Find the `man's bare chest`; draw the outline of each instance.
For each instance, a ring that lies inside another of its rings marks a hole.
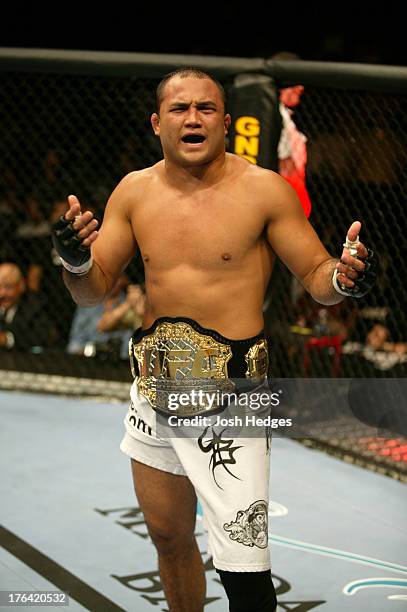
[[[264,226],[261,219],[251,207],[249,202],[242,199],[235,201],[231,198],[208,197],[169,198],[165,201],[165,193],[162,201],[154,200],[144,205],[132,222],[134,231],[144,262],[163,266],[172,266],[184,263],[193,266],[216,267],[228,264],[237,264],[257,242]]]

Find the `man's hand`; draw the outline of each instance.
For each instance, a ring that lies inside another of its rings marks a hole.
[[[92,265],[90,246],[96,239],[98,235],[96,229],[98,226],[98,222],[94,217],[92,211],[87,211],[82,214],[79,199],[75,196],[71,194],[68,198],[69,209],[52,227],[52,238],[54,246],[58,253],[65,268],[70,272],[74,274],[86,274],[90,269]]]
[[[372,250],[366,248],[359,240],[359,234],[362,224],[358,221],[353,222],[348,231],[341,258],[336,267],[333,277],[333,284],[336,291],[342,295],[359,298],[364,296],[371,288],[375,281],[377,264],[376,257]]]

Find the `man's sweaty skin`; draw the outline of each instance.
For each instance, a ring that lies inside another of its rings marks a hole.
[[[97,224],[89,210],[74,222],[74,228],[82,228],[80,235],[86,245],[92,243],[94,266],[83,278],[65,272],[65,281],[77,304],[90,305],[100,302],[139,248],[144,262],[147,300],[143,327],[149,327],[159,316],[186,316],[232,339],[246,338],[258,334],[263,326],[262,308],[264,291],[268,282],[276,255],[284,262],[316,300],[327,305],[340,302],[343,298],[332,287],[332,273],[336,266],[339,271],[338,281],[351,288],[356,275],[348,266],[363,270],[364,264],[344,250],[341,264],[329,255],[305,217],[294,190],[274,172],[257,167],[243,159],[224,152],[224,138],[231,119],[224,112],[220,92],[210,79],[182,78],[176,77],[167,83],[159,114],[152,116],[153,129],[161,139],[165,159],[150,168],[127,175],[119,184],[109,199],[100,231],[96,231]],[[80,213],[80,204],[75,196],[69,196],[66,219],[73,219]],[[349,240],[355,240],[362,224],[354,221],[348,233]],[[203,136],[204,142],[184,142],[183,137],[192,134]],[[365,247],[359,242],[358,255],[367,255]]]
[[[275,256],[280,257],[314,297],[323,304],[334,304],[344,299],[332,285],[333,270],[337,268],[339,282],[351,288],[357,275],[349,266],[362,271],[365,265],[344,249],[341,263],[330,257],[306,219],[294,190],[277,174],[257,167],[234,155],[225,154],[225,137],[232,118],[225,112],[221,91],[213,80],[189,75],[171,77],[162,87],[158,113],[153,113],[151,120],[154,132],[160,139],[165,159],[152,167],[126,175],[109,198],[100,232],[89,210],[79,217],[80,204],[76,196],[69,196],[66,219],[73,222],[85,246],[92,245],[93,265],[84,276],[64,272],[65,281],[75,301],[82,305],[91,305],[101,301],[139,248],[144,262],[147,300],[143,326],[148,328],[158,317],[185,316],[232,339],[242,339],[257,335],[263,328],[263,294],[271,272]],[[160,574],[169,609],[180,612],[203,612],[205,598],[205,578],[202,560],[194,535],[196,516],[196,492],[189,479],[150,466],[133,458],[132,467],[136,494],[152,539],[158,551]],[[273,607],[274,592],[269,572],[237,573],[239,584],[253,585],[246,589],[250,597],[257,577],[261,596],[267,597],[268,610]],[[234,610],[242,606],[235,585],[229,585],[228,597]],[[348,233],[349,240],[355,240],[360,230],[360,222],[354,222]],[[368,255],[365,248],[360,242],[356,250],[361,257]],[[227,572],[222,572],[221,579],[225,587]]]

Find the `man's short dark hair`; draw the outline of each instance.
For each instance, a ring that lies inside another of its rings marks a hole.
[[[214,76],[207,72],[195,67],[187,67],[185,68],[180,68],[165,75],[158,85],[156,91],[156,112],[159,113],[160,106],[162,102],[164,89],[169,80],[175,77],[186,78],[191,77],[199,79],[209,79],[213,81],[218,88],[225,107],[226,105],[226,94],[222,85]]]

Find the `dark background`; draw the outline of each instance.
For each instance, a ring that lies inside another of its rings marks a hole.
[[[308,0],[301,3],[284,0],[277,2],[249,2],[243,5],[224,3],[220,0],[191,0],[187,4],[173,0],[164,5],[154,2],[107,2],[102,4],[81,2],[53,3],[46,8],[39,3],[28,6],[20,1],[2,8],[0,46],[106,50],[254,57],[267,57],[278,51],[289,50],[298,53],[304,60],[357,62],[407,66],[407,48],[400,9],[388,2],[374,7],[371,3],[355,2],[351,3],[337,2],[313,3]]]

